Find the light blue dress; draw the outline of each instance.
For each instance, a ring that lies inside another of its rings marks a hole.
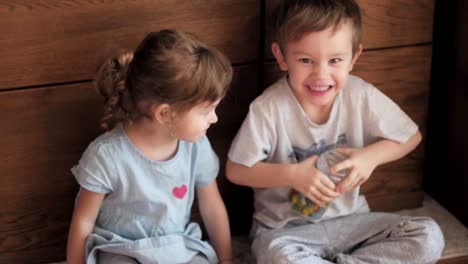
[[[77,165],[71,169],[80,186],[90,191],[106,195],[98,215],[93,232],[89,237],[86,246],[86,263],[95,264],[99,250],[112,253],[125,255],[136,259],[141,263],[186,263],[198,254],[202,254],[212,263],[217,263],[217,258],[213,249],[208,243],[201,240],[201,230],[198,224],[189,222],[195,186],[209,185],[217,176],[219,169],[219,162],[206,136],[195,143],[180,141],[175,156],[167,161],[155,161],[147,159],[128,138],[122,126],[118,125],[112,130],[101,135],[90,144]]]

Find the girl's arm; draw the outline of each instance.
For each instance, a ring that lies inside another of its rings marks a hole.
[[[227,212],[217,186],[216,179],[209,184],[210,185],[197,187],[197,192],[199,208],[203,221],[209,237],[216,251],[220,264],[225,263],[232,263],[232,249],[229,222]]]
[[[98,213],[105,195],[89,191],[81,187],[79,196],[75,207],[70,226],[67,245],[67,264],[81,264],[85,263],[85,246],[86,240],[93,229],[95,222]]]

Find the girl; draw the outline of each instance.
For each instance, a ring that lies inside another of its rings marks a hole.
[[[97,138],[90,144],[77,165],[71,169],[81,188],[78,195],[69,233],[67,249],[67,263],[218,263],[231,263],[231,246],[229,226],[226,210],[218,190],[215,179],[219,169],[219,162],[205,134],[210,125],[217,121],[215,109],[226,92],[232,77],[232,69],[229,60],[218,51],[204,44],[191,35],[173,30],[165,30],[148,34],[134,54],[125,53],[104,63],[98,74],[96,85],[107,102],[102,124],[105,129],[113,128]],[[216,251],[207,243],[201,240],[201,230],[197,224],[188,222],[196,188],[200,212],[210,238]]]

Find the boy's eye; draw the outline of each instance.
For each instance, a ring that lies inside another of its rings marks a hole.
[[[342,59],[338,58],[334,58],[329,61],[330,63],[334,64],[338,63],[342,61]]]
[[[312,62],[310,59],[306,58],[302,58],[298,60],[300,61],[300,62],[308,64]]]

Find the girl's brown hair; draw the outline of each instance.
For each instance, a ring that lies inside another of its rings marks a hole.
[[[348,19],[352,20],[354,30],[353,35],[353,54],[357,51],[361,42],[362,29],[361,12],[357,3],[353,0],[282,0],[281,4],[278,5],[274,13],[275,33],[275,39],[283,51],[289,41],[297,41],[306,33],[321,31],[332,26],[339,26]]]
[[[149,111],[152,104],[157,103],[167,103],[180,112],[186,111],[197,104],[203,102],[214,102],[223,97],[227,91],[232,78],[232,68],[230,62],[222,53],[200,41],[193,35],[175,30],[161,30],[163,31],[149,33],[140,44],[134,54],[130,52],[124,52],[115,57],[109,59],[99,68],[95,84],[101,94],[105,97],[106,105],[101,123],[102,128],[108,130],[117,122],[142,118],[151,118]]]

